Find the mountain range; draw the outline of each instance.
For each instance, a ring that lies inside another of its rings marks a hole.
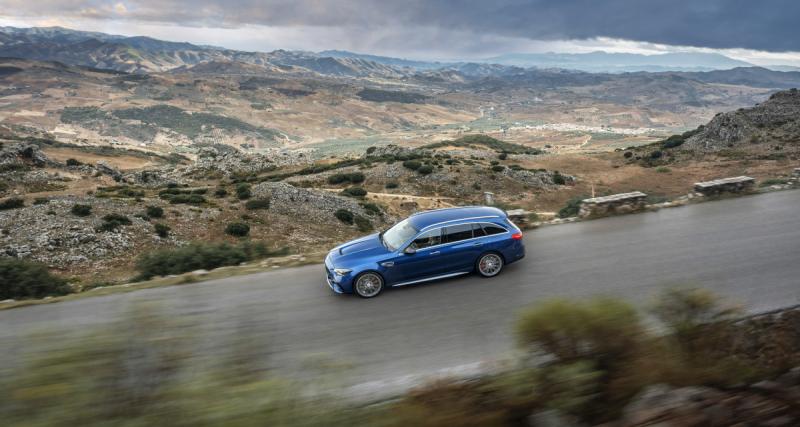
[[[332,50],[317,52],[276,50],[272,52],[251,52],[180,42],[164,41],[142,36],[130,37],[95,32],[79,31],[58,27],[36,27],[30,28],[0,27],[0,56],[40,60],[56,61],[69,64],[134,73],[162,72],[209,62],[227,63],[235,62],[268,67],[299,67],[322,74],[335,76],[399,78],[426,72],[456,72],[471,78],[494,77],[518,74],[527,68],[547,69],[556,68],[596,73],[645,72],[665,72],[670,71],[691,72],[723,70],[752,67],[749,63],[733,59],[717,53],[668,53],[656,55],[598,52],[576,54],[554,53],[510,53],[480,60],[452,62],[423,61]],[[792,68],[782,67],[780,71],[788,71]]]

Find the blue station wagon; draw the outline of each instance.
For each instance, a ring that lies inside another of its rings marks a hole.
[[[386,287],[395,287],[451,277],[476,272],[484,277],[493,277],[500,273],[504,265],[517,261],[525,256],[521,230],[509,220],[505,212],[497,208],[476,206],[441,209],[417,213],[398,223],[387,230],[345,243],[331,250],[325,260],[326,279],[329,286],[335,293],[354,293],[363,298],[377,297]]]

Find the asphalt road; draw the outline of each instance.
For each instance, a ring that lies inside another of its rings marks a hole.
[[[525,233],[528,258],[509,266],[494,280],[471,276],[390,290],[371,300],[332,294],[325,284],[321,264],[189,285],[147,290],[53,304],[0,311],[0,344],[4,358],[19,357],[30,333],[61,327],[80,331],[91,325],[104,324],[120,317],[135,300],[156,301],[165,313],[195,326],[203,338],[204,353],[227,347],[225,338],[242,325],[243,318],[268,336],[270,363],[290,375],[302,375],[322,359],[351,367],[337,367],[341,383],[359,394],[402,387],[420,377],[450,369],[463,374],[510,355],[514,348],[512,330],[515,317],[524,306],[551,297],[581,298],[595,294],[617,295],[639,304],[651,299],[663,286],[679,284],[693,284],[706,287],[741,303],[752,312],[800,303],[800,191],[786,191],[607,219],[547,227]]]

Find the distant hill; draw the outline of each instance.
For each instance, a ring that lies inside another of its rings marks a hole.
[[[646,71],[650,72],[671,71],[703,71],[753,66],[747,62],[736,60],[720,54],[712,53],[697,53],[693,52],[650,55],[623,53],[592,52],[579,54],[557,53],[538,53],[534,54],[516,53],[502,55],[485,59],[484,62],[525,67],[554,68],[561,68],[579,70],[591,72],[627,72]]]

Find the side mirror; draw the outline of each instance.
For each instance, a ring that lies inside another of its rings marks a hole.
[[[404,254],[411,255],[416,253],[417,252],[415,247],[411,246],[407,246],[403,251]]]

